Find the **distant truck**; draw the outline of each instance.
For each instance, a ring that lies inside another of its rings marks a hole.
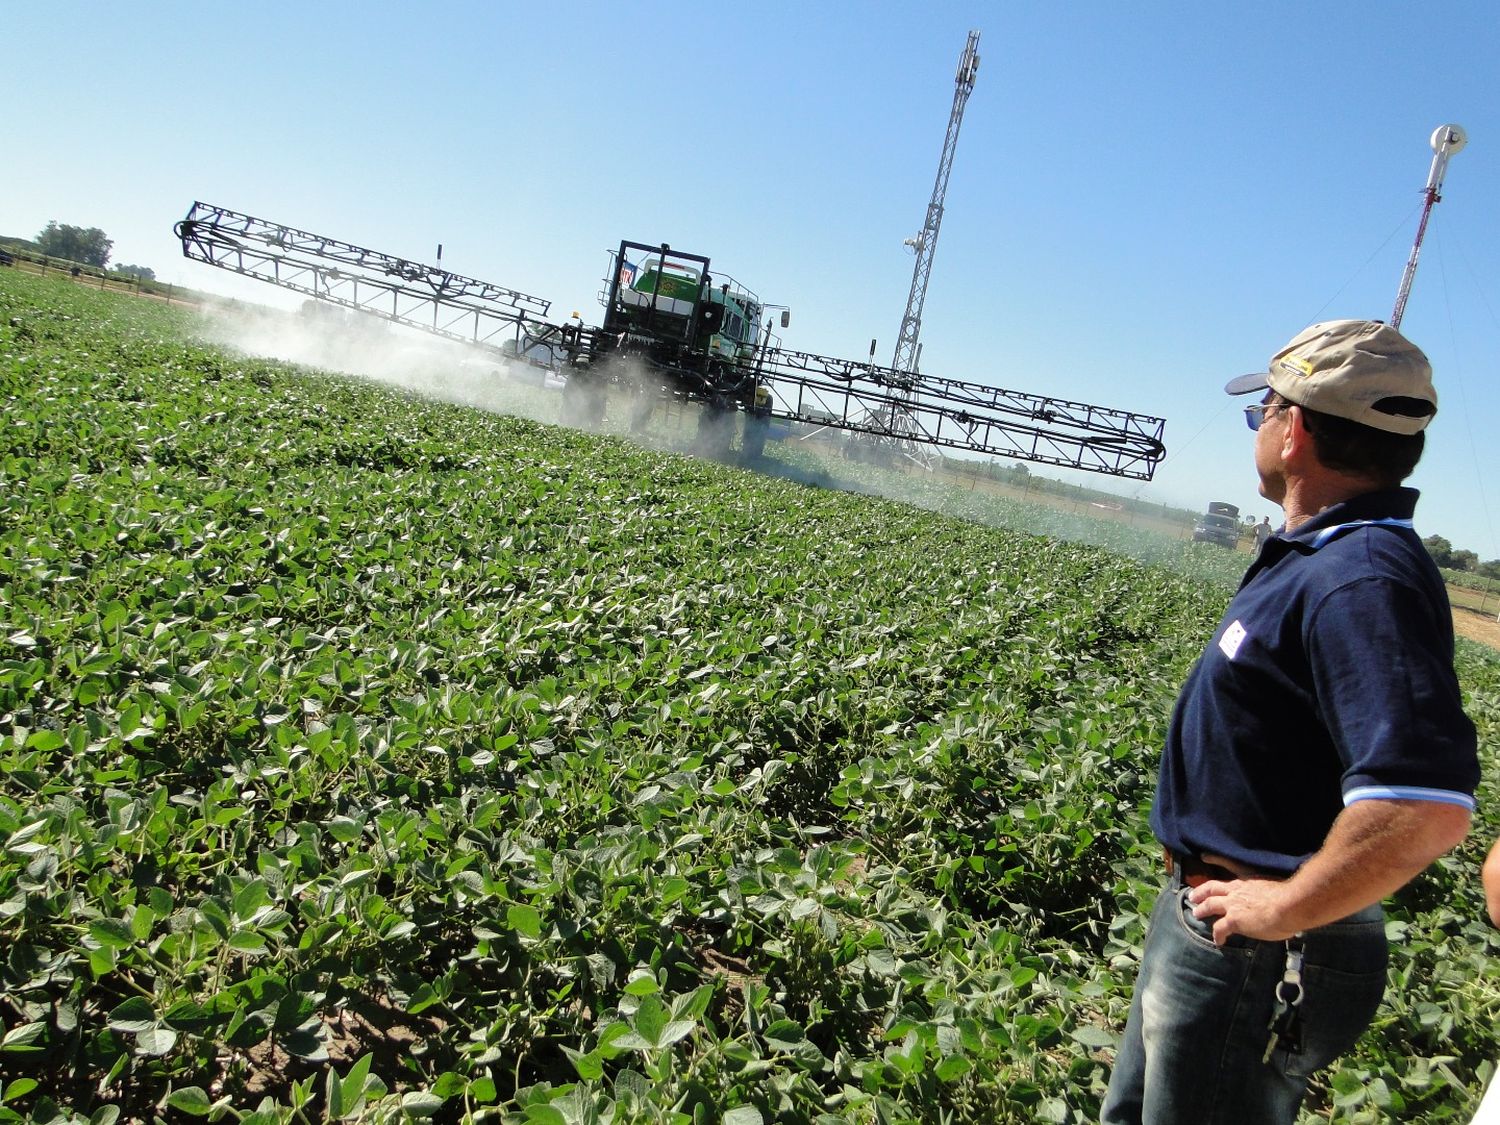
[[[1236,549],[1240,536],[1239,513],[1238,506],[1224,502],[1210,502],[1206,513],[1198,518],[1193,530],[1192,538],[1194,542],[1208,542],[1230,549]]]

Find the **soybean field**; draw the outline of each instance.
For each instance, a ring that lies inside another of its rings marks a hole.
[[[1082,1122],[1096,1119],[1161,867],[1146,821],[1158,749],[1177,688],[1224,606],[1244,559],[879,470],[772,445],[764,473],[254,357],[203,341],[191,310],[0,269],[0,1123],[133,1121],[657,1123]],[[1460,670],[1487,773],[1472,840],[1389,904],[1393,957],[1386,1003],[1358,1049],[1317,1080],[1305,1121],[1465,1121],[1500,1052],[1500,938],[1484,921],[1477,866],[1496,830],[1500,657],[1462,643]]]

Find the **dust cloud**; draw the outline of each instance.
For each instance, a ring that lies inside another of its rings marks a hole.
[[[309,300],[299,312],[239,303],[204,306],[197,331],[205,341],[240,352],[365,379],[432,399],[596,433],[623,437],[647,447],[691,454],[697,451],[700,408],[662,394],[661,381],[636,359],[612,359],[608,384],[574,398],[563,393],[564,380],[550,369],[502,353],[497,347],[471,345],[397,325],[379,317]]]
[[[497,350],[420,334],[373,316],[310,301],[301,313],[259,306],[236,304],[205,307],[197,330],[205,340],[237,351],[362,378],[438,400],[548,422],[558,422],[560,399],[543,368],[521,361],[510,362]]]

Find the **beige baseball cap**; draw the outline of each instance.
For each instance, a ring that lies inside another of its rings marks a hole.
[[[1424,429],[1437,411],[1437,396],[1432,381],[1431,365],[1424,354],[1395,328],[1375,320],[1340,320],[1319,323],[1306,328],[1271,358],[1267,372],[1243,375],[1226,384],[1225,391],[1233,396],[1270,388],[1287,400],[1314,410],[1392,433],[1414,434]]]

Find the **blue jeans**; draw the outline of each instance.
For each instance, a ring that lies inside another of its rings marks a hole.
[[[1214,946],[1211,919],[1195,919],[1180,877],[1172,878],[1159,898],[1150,920],[1131,1009],[1102,1110],[1101,1125],[1271,1125],[1295,1121],[1310,1075],[1354,1045],[1373,1017],[1384,990],[1387,956],[1382,910],[1377,903],[1336,923],[1305,933],[1299,1050],[1278,1049],[1268,1062],[1262,1062],[1276,1008],[1275,991],[1286,969],[1286,944],[1231,936],[1223,947]]]

